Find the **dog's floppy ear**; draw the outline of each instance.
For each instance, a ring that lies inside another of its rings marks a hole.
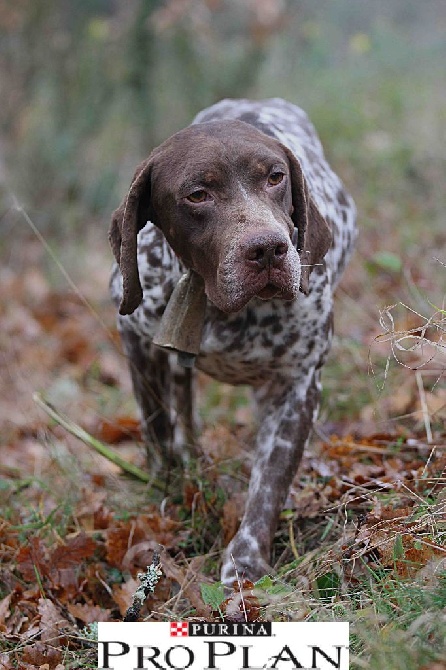
[[[332,242],[332,232],[325,219],[320,212],[309,192],[307,183],[298,160],[287,147],[284,147],[289,162],[291,174],[292,201],[293,207],[292,220],[297,230],[298,238],[297,247],[302,264],[300,286],[300,291],[307,295],[309,291],[309,276],[314,266],[321,263]]]
[[[151,173],[152,161],[150,157],[137,167],[128,193],[118,209],[114,211],[109,232],[109,239],[113,253],[118,264],[123,278],[123,290],[121,303],[119,309],[121,315],[131,314],[141,303],[143,294],[138,272],[137,257],[137,234],[145,225],[149,219],[151,191]]]

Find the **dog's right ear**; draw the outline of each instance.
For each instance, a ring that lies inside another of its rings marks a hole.
[[[112,250],[121,272],[123,280],[123,290],[119,313],[125,315],[133,313],[142,301],[143,294],[138,272],[137,257],[137,234],[146,224],[150,217],[151,189],[151,178],[152,160],[150,156],[137,167],[128,194],[118,209],[114,211],[109,232],[109,239]]]

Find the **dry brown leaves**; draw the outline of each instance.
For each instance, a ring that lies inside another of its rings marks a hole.
[[[255,621],[260,615],[260,604],[249,581],[237,586],[215,613],[203,602],[199,584],[210,581],[204,574],[204,556],[189,557],[185,549],[194,532],[182,520],[193,514],[201,521],[212,515],[219,521],[225,545],[236,532],[240,519],[249,467],[250,416],[244,407],[235,414],[236,427],[207,427],[201,441],[207,456],[202,469],[209,490],[192,480],[185,483],[181,502],[164,506],[162,514],[157,506],[146,504],[136,512],[119,516],[106,504],[109,469],[97,465],[92,473],[79,474],[77,497],[66,519],[51,489],[54,482],[63,491],[64,483],[52,478],[61,476],[45,446],[45,435],[52,434],[65,443],[69,439],[32,405],[32,391],[51,388],[61,398],[66,395],[71,418],[109,443],[130,443],[140,439],[138,423],[132,415],[101,417],[101,400],[107,389],[121,388],[126,378],[126,393],[131,396],[123,360],[119,352],[111,307],[102,316],[108,325],[105,329],[76,295],[53,291],[39,271],[32,268],[19,277],[11,273],[2,274],[0,356],[7,382],[0,390],[0,410],[3,447],[0,474],[6,484],[2,504],[9,512],[0,523],[0,608],[0,633],[9,643],[23,645],[20,660],[22,669],[64,670],[60,647],[73,645],[81,627],[95,621],[120,619],[128,608],[139,583],[136,576],[151,562],[153,551],[162,547],[161,562],[165,575],[145,607],[160,617],[174,615],[183,599],[193,607],[197,616],[208,620]],[[436,484],[445,466],[444,435],[437,435],[435,452],[416,434],[396,429],[394,433],[383,433],[365,437],[333,437],[322,445],[318,453],[306,457],[288,501],[297,518],[317,519],[333,512],[342,516],[347,508],[366,515],[339,557],[351,579],[356,578],[360,566],[375,562],[395,570],[403,578],[412,578],[433,561],[444,560],[444,550],[431,540],[432,523],[445,523],[444,501]],[[399,492],[397,509],[379,502],[378,492]],[[396,399],[404,409],[413,405],[414,386]],[[241,461],[236,478],[221,474],[235,460]],[[33,483],[36,476],[48,476],[51,485],[44,491]],[[13,667],[10,654],[0,653],[0,665],[7,670]],[[428,490],[432,503],[420,513],[419,500]],[[219,501],[215,492],[218,486],[227,492],[227,502]],[[230,399],[223,393],[222,406],[230,408]],[[201,394],[206,393],[201,379]],[[167,602],[169,615],[163,608]]]
[[[446,504],[440,500],[439,509],[432,508],[420,514],[418,505],[414,502],[407,507],[394,509],[377,503],[372,510],[361,520],[353,541],[344,551],[343,556],[346,568],[345,573],[350,580],[367,571],[367,566],[374,565],[381,568],[390,568],[402,579],[414,578],[418,574],[424,572],[427,576],[430,564],[446,563],[446,549],[431,540],[432,526],[446,525]]]
[[[255,592],[255,584],[246,578],[243,582],[234,581],[232,592],[228,598],[224,600],[220,608],[225,620],[225,621],[237,623],[246,621],[251,622],[259,621],[261,612],[261,604]]]

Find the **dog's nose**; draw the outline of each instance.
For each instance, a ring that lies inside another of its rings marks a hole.
[[[276,236],[269,236],[265,237],[258,237],[250,240],[249,244],[245,250],[245,258],[248,263],[256,267],[260,270],[269,267],[280,267],[286,256],[288,249],[288,244],[282,237]]]

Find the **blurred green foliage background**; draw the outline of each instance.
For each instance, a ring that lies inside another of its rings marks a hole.
[[[441,0],[201,0],[0,0],[0,80],[1,102],[0,181],[4,185],[0,227],[0,245],[6,244],[9,230],[8,193],[12,192],[44,233],[63,238],[96,225],[107,227],[110,214],[125,192],[136,164],[158,143],[190,121],[198,110],[224,97],[256,97],[281,96],[302,106],[314,121],[331,160],[359,202],[363,226],[371,222],[378,236],[391,225],[399,229],[399,240],[411,244],[427,222],[440,234],[444,227],[445,126],[446,110],[446,4]],[[412,226],[402,225],[409,216]]]

